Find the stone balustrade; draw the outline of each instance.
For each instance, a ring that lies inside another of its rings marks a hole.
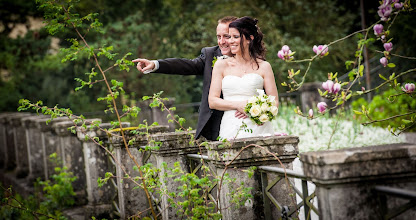
[[[268,166],[292,169],[292,162],[298,155],[297,145],[300,140],[295,136],[273,136],[237,139],[228,144],[219,141],[202,144],[192,141],[194,131],[186,132],[170,132],[169,126],[156,126],[146,130],[128,127],[130,123],[123,123],[127,149],[118,129],[107,123],[101,123],[99,127],[87,125],[88,129],[78,126],[75,135],[67,129],[75,125],[71,120],[57,118],[46,125],[47,117],[24,113],[0,113],[0,178],[4,185],[14,185],[14,189],[25,196],[33,192],[33,183],[37,178],[46,179],[50,177],[56,164],[49,163],[48,156],[55,152],[62,162],[77,178],[73,185],[77,196],[77,208],[65,213],[70,217],[79,216],[88,220],[91,216],[126,219],[132,216],[144,217],[150,215],[148,197],[151,198],[154,209],[161,214],[161,219],[176,219],[181,217],[168,201],[181,202],[182,198],[170,198],[164,193],[151,192],[148,196],[142,188],[136,163],[130,157],[134,157],[140,166],[150,163],[158,170],[162,189],[176,193],[180,193],[180,183],[170,176],[175,163],[185,172],[192,172],[190,158],[203,158],[214,174],[221,177],[225,171],[228,177],[237,181],[223,184],[218,195],[218,184],[213,191],[213,199],[219,198],[223,219],[265,219],[262,188],[273,181],[273,173],[269,173],[268,183],[262,183],[260,176],[265,174],[255,170],[253,176],[249,178],[246,171],[250,166]],[[416,174],[415,165],[416,146],[403,144],[318,152],[312,152],[301,154],[305,175],[317,185],[320,219],[348,218],[353,219],[377,219],[381,216],[379,210],[381,206],[376,193],[372,190],[378,185],[415,190]],[[293,193],[284,180],[280,181],[270,192],[279,202],[293,208]],[[232,201],[232,193],[243,181],[245,187],[250,187],[251,198],[243,205],[238,208]],[[97,180],[106,176],[106,172],[111,172],[113,176],[108,183],[99,188]],[[280,211],[272,207],[272,218],[280,218]],[[403,203],[400,199],[393,198],[389,207]],[[415,211],[403,214],[403,219],[415,217]],[[97,145],[98,140],[102,146]]]
[[[304,172],[316,185],[316,190],[320,213],[320,219],[384,219],[383,213],[386,211],[378,199],[378,195],[374,188],[376,186],[385,186],[398,188],[416,192],[416,145],[408,144],[394,144],[388,145],[346,149],[330,151],[314,152],[303,153],[300,158],[303,163]],[[392,209],[406,203],[403,199],[391,197],[388,203],[388,208]],[[413,205],[413,208],[394,219],[414,219],[416,215],[416,209]]]

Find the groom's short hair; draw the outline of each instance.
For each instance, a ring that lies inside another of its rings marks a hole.
[[[226,16],[218,20],[218,24],[224,23],[227,24],[225,23],[230,23],[238,19],[237,17],[233,16]]]

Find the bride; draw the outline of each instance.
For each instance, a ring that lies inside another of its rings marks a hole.
[[[214,66],[208,100],[210,108],[225,111],[221,123],[219,136],[223,139],[229,139],[260,136],[274,133],[272,124],[269,121],[261,125],[257,125],[248,118],[241,118],[235,117],[237,111],[243,113],[248,99],[257,95],[257,89],[264,89],[267,95],[276,97],[276,107],[278,107],[278,94],[273,71],[270,64],[265,59],[265,48],[262,40],[264,36],[257,25],[257,20],[250,17],[242,17],[229,24],[229,33],[230,37],[228,41],[233,56],[226,59],[219,59]],[[241,127],[244,124],[248,126],[245,128]],[[221,91],[223,95],[221,99]]]

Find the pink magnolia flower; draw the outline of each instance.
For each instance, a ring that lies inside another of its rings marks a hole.
[[[284,45],[281,50],[278,51],[277,55],[280,59],[285,60],[289,60],[293,59],[292,52],[289,47],[290,46]]]
[[[319,102],[317,105],[318,109],[320,113],[324,113],[327,107],[327,104],[324,102]]]
[[[333,87],[333,91],[331,91],[335,94],[337,94],[341,89],[341,84],[339,83],[335,83]]]
[[[326,45],[320,45],[318,46],[314,45],[313,47],[313,51],[318,55],[321,57],[327,56],[329,54],[328,50],[328,46]]]
[[[380,38],[383,43],[387,42],[386,41],[386,36],[384,35],[383,34]]]
[[[382,5],[378,7],[379,11],[378,9],[378,14],[381,18],[382,21],[387,21],[392,11],[392,8],[390,4],[390,1],[387,1],[382,4]]]
[[[394,6],[396,9],[400,10],[403,6],[405,4],[401,3],[395,3]]]
[[[415,89],[415,84],[413,83],[406,83],[404,87],[402,87],[402,90],[407,93],[413,93]]]
[[[327,82],[322,83],[322,85],[323,89],[324,89],[330,93],[332,93],[336,94],[340,91],[341,87],[341,84],[337,83],[334,84],[334,82],[330,80],[325,81]]]
[[[373,27],[374,33],[377,37],[378,36],[383,32],[383,25],[381,24],[377,24]]]
[[[287,136],[287,133],[279,132],[275,132],[274,135],[277,136]]]
[[[333,85],[334,85],[333,81],[329,80],[325,81],[327,82],[322,83],[323,90],[324,89],[326,90],[330,93],[332,93]]]
[[[386,51],[390,52],[393,48],[393,44],[390,42],[388,43],[384,43],[384,45],[383,45]]]
[[[386,57],[382,57],[380,60],[380,62],[385,68],[387,66],[388,62],[388,61]]]
[[[313,118],[314,114],[312,109],[310,109],[308,113],[310,118]]]

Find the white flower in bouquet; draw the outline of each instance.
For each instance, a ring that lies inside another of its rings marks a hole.
[[[245,112],[252,121],[259,125],[261,125],[268,121],[275,119],[277,114],[278,114],[278,109],[276,106],[276,97],[272,96],[267,96],[264,92],[264,90],[257,90],[258,96],[251,97],[248,101],[248,102],[245,108]]]
[[[268,104],[267,103],[263,103],[261,106],[261,111],[264,112],[269,111],[269,107],[270,108]]]
[[[261,109],[259,105],[255,105],[251,107],[249,112],[252,116],[256,117],[256,116],[260,115],[261,111]]]
[[[259,120],[263,123],[267,122],[269,119],[269,118],[266,114],[262,114],[259,118]]]
[[[248,103],[255,103],[257,100],[258,99],[254,96],[252,97],[248,100]]]
[[[278,109],[275,105],[271,107],[270,111],[274,117],[275,116],[278,114]]]

